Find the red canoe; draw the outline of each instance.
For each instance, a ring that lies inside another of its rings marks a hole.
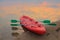
[[[39,22],[38,22],[31,18],[27,16],[22,16],[20,19],[20,23],[22,26],[24,28],[32,32],[43,35],[44,34],[46,33],[46,28]]]

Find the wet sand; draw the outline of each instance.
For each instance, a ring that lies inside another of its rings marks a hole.
[[[12,27],[8,28],[9,27],[5,27],[3,31],[2,29],[4,28],[0,28],[1,29],[0,32],[1,30],[0,35],[0,40],[60,40],[60,31],[56,31],[56,28],[57,30],[60,26],[60,21],[56,21],[58,22],[54,22],[58,25],[57,26],[53,26],[45,25],[46,29],[47,29],[47,33],[46,34],[41,36],[42,35],[39,35],[29,32],[30,31],[24,32],[25,31],[21,28],[23,27],[18,27],[13,30],[12,31]],[[17,30],[17,28],[18,28],[18,29]],[[16,30],[15,31],[15,29],[16,29]]]

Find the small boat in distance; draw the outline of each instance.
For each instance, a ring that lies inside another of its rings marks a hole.
[[[44,25],[39,22],[38,22],[31,18],[27,16],[22,16],[20,19],[20,23],[24,30],[24,31],[28,31],[27,30],[34,33],[42,35],[46,33],[46,27],[45,29]]]

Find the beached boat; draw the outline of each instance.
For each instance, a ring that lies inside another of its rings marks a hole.
[[[31,18],[27,16],[22,16],[20,19],[20,23],[24,30],[24,31],[28,31],[27,30],[37,34],[41,34],[42,35],[46,33],[46,29],[43,24],[42,24],[39,22],[38,22]]]

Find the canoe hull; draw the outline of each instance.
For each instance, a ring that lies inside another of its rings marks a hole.
[[[41,34],[41,35],[46,33],[46,28],[39,22],[38,22],[31,18],[27,16],[22,16],[20,19],[20,23],[22,26],[23,27],[29,31],[30,31],[37,34]]]

